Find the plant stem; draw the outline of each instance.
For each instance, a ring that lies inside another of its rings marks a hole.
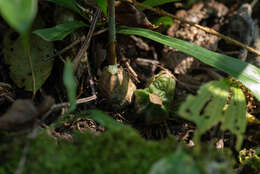
[[[113,65],[117,64],[116,46],[116,35],[115,18],[115,10],[114,1],[116,0],[107,0],[108,2],[108,9],[109,25],[109,44],[108,57],[108,61],[109,65]]]
[[[91,39],[93,35],[94,29],[95,31],[96,24],[100,15],[101,11],[101,9],[99,8],[97,8],[93,19],[91,23],[90,28],[87,35],[86,39],[80,49],[77,55],[74,59],[72,63],[73,63],[73,67],[74,71],[76,71],[79,65],[81,60],[84,56],[84,55],[89,47]]]

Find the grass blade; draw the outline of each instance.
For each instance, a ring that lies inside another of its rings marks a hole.
[[[211,51],[191,43],[178,39],[167,36],[147,29],[130,27],[120,27],[117,32],[120,34],[138,35],[139,36],[145,37],[160,43],[177,49],[180,51],[192,56],[207,64],[225,72],[235,78],[246,86],[254,95],[260,101],[260,69],[248,63],[242,61],[235,58]]]

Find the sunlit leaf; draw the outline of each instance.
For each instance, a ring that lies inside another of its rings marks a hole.
[[[179,113],[182,117],[186,119],[194,122],[197,126],[197,136],[200,136],[208,130],[219,122],[221,121],[221,117],[223,109],[226,103],[228,95],[229,95],[229,85],[230,85],[225,79],[224,81],[216,82],[218,81],[213,81],[201,86],[198,92],[198,95],[196,96],[189,95],[186,100],[181,106]]]
[[[57,25],[51,28],[39,29],[32,32],[35,34],[36,34],[42,38],[47,41],[51,41],[62,40],[68,35],[78,28],[86,26],[86,24],[80,21],[75,21],[71,22],[65,22],[67,23]]]
[[[179,112],[180,116],[195,123],[197,127],[194,138],[197,144],[200,139],[201,135],[203,134],[211,128],[219,123],[222,123],[222,129],[231,131],[233,133],[237,136],[236,148],[238,151],[241,146],[243,138],[243,134],[246,128],[246,104],[244,95],[241,89],[237,87],[232,87],[232,92],[229,91],[231,85],[234,85],[227,79],[219,81],[213,81],[201,86],[198,92],[197,96],[189,95],[186,100],[181,106]],[[228,98],[229,94],[231,96],[230,101]]]
[[[246,122],[247,124],[246,115],[246,102],[244,94],[241,88],[237,87],[232,87],[232,95],[228,107],[224,113],[224,120],[221,128],[224,130],[229,130],[233,133],[236,134],[237,138],[236,149],[239,150],[242,144],[243,139],[243,135],[241,135],[245,132],[246,128]]]
[[[36,15],[37,11],[37,0],[0,0],[0,12],[2,16],[7,22],[8,24],[21,34],[26,32],[30,28],[33,21]]]
[[[251,90],[251,91],[258,100],[260,100],[260,69],[246,62],[236,59],[232,57],[211,51],[191,43],[164,35],[150,30],[141,28],[122,27],[118,29],[118,34],[129,34],[141,36],[155,41],[168,46],[178,49],[178,50],[194,57],[207,64],[225,72],[232,76],[244,84],[247,88]]]
[[[68,112],[69,112],[73,111],[76,107],[76,92],[77,86],[76,81],[74,76],[73,67],[72,63],[71,63],[70,59],[67,59],[64,70],[63,77],[64,84],[66,88],[68,97],[69,98],[70,106],[68,110]]]

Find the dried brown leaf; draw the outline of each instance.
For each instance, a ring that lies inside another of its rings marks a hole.
[[[158,94],[152,93],[150,93],[149,96],[149,101],[154,104],[157,105],[162,105],[163,103],[161,98]]]

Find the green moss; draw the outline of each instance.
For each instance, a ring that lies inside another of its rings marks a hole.
[[[176,150],[178,145],[174,138],[170,138],[163,141],[148,141],[144,139],[133,129],[129,127],[121,127],[112,129],[98,135],[88,132],[83,134],[81,133],[74,133],[74,143],[63,140],[53,141],[53,139],[43,134],[40,135],[32,142],[23,173],[26,174],[72,174],[70,173],[79,174],[83,173],[100,174],[115,174],[119,173],[128,174],[128,173],[143,174],[147,173],[153,164],[160,159],[172,153]],[[24,140],[23,143],[16,143],[18,150],[9,150],[10,157],[0,168],[0,173],[13,173],[16,168],[21,155],[21,150],[24,146]],[[194,157],[196,162],[202,159],[208,160],[210,159],[204,157],[198,160],[197,161],[191,150],[183,146],[182,149],[186,151],[186,153]],[[12,155],[15,158],[11,158]],[[205,154],[207,154],[204,149]]]
[[[77,174],[82,173],[87,173],[98,174],[104,173],[108,174],[123,173],[147,173],[151,165],[165,155],[174,151],[176,147],[176,141],[172,138],[162,142],[145,141],[134,129],[128,127],[124,127],[106,131],[106,132],[99,135],[95,135],[89,132],[83,134],[79,133],[75,133],[75,139],[73,143],[64,140],[60,140],[56,143],[49,137],[43,134],[39,136],[33,141],[26,161],[24,173],[29,174],[39,173],[40,174],[53,173],[58,174],[60,173],[65,174],[73,173]],[[5,165],[0,168],[0,172],[5,173],[12,173],[17,167],[17,163],[22,153],[13,152],[8,153],[11,156],[15,157],[15,161],[12,157],[12,162],[6,161]],[[18,148],[23,149],[24,143],[15,144]]]
[[[7,136],[8,135],[0,131],[0,174],[9,174],[14,173],[14,169],[17,168],[17,165],[20,157],[22,153],[22,148],[24,144],[25,144],[23,140],[19,138],[19,139],[16,138],[11,135]]]

